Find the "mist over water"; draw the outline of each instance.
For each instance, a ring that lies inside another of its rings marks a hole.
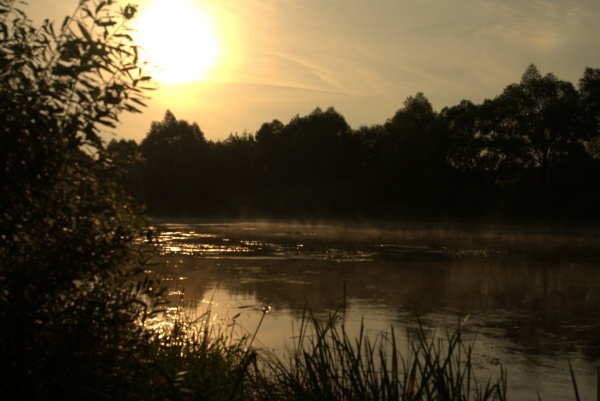
[[[325,318],[337,310],[347,329],[358,330],[362,320],[370,336],[376,336],[393,326],[401,343],[411,328],[417,327],[419,318],[427,329],[442,335],[455,331],[459,323],[466,338],[475,342],[475,362],[484,379],[491,375],[498,376],[501,365],[508,369],[508,397],[515,399],[537,399],[537,393],[544,400],[575,399],[568,364],[573,365],[582,399],[594,399],[596,389],[596,375],[600,360],[600,255],[597,232],[556,228],[522,229],[511,227],[442,227],[426,225],[369,227],[332,225],[238,223],[232,224],[158,224],[154,234],[159,253],[156,261],[169,279],[173,300],[195,308],[200,315],[210,306],[213,324],[228,325],[234,316],[240,332],[254,333],[266,305],[272,307],[257,335],[257,345],[279,353],[291,342],[307,305],[318,316]]]

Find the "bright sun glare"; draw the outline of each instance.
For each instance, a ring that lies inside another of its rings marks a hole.
[[[140,7],[140,14],[138,18],[138,44],[145,50],[150,64],[155,65],[160,69],[153,75],[160,81],[176,83],[206,79],[210,70],[215,64],[219,55],[219,42],[215,34],[212,22],[207,14],[193,4],[193,0],[150,0],[144,7]]]

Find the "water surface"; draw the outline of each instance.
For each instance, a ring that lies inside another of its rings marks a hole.
[[[377,229],[354,226],[238,223],[234,224],[162,224],[156,227],[155,242],[161,252],[157,259],[170,279],[173,296],[197,307],[199,315],[210,306],[214,324],[228,324],[235,315],[239,331],[254,332],[266,306],[271,308],[256,337],[256,344],[279,353],[292,341],[307,305],[319,316],[325,317],[335,311],[342,311],[348,330],[358,330],[362,321],[372,337],[393,326],[400,337],[418,324],[417,317],[427,328],[441,333],[452,332],[461,324],[463,332],[475,342],[476,367],[481,374],[498,376],[501,365],[508,369],[509,399],[537,400],[539,394],[543,400],[575,399],[568,366],[569,360],[576,372],[581,399],[595,399],[597,370],[600,364],[600,252],[597,232],[591,230],[547,228],[532,229],[465,226],[459,228],[422,225],[381,227]]]

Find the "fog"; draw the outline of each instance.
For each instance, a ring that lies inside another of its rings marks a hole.
[[[595,388],[596,365],[600,359],[600,274],[596,232],[592,230],[569,230],[556,227],[538,227],[525,230],[517,226],[406,224],[359,224],[252,222],[182,224],[155,221],[155,243],[158,249],[157,266],[169,279],[174,301],[186,308],[195,308],[198,316],[211,307],[214,320],[228,326],[232,316],[238,316],[236,323],[247,333],[254,331],[265,307],[272,308],[257,336],[258,344],[279,353],[291,340],[307,308],[323,320],[337,311],[348,327],[358,329],[363,321],[369,334],[375,336],[393,327],[401,334],[421,321],[430,329],[441,333],[453,331],[463,321],[461,329],[476,343],[477,362],[483,372],[496,373],[501,364],[509,371],[509,396],[531,400],[539,391],[544,400],[563,399],[573,394],[567,363],[572,362],[579,381],[580,392],[591,396]]]

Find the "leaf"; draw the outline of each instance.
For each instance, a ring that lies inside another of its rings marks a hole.
[[[60,49],[60,58],[63,60],[79,59],[81,56],[81,40],[72,40],[63,44],[63,45]]]
[[[70,22],[71,18],[68,16],[66,16],[61,26],[61,31],[64,31],[69,22]]]
[[[121,38],[126,39],[131,42],[135,42],[134,41],[133,37],[129,34],[124,33],[114,34],[115,39],[116,38]]]
[[[59,76],[74,76],[74,70],[72,67],[68,67],[63,65],[59,63],[57,63],[53,70],[53,73]]]
[[[142,113],[142,110],[135,107],[130,104],[126,104],[125,107],[128,112],[137,113]]]
[[[147,104],[139,99],[137,98],[131,98],[131,102],[132,101],[144,107],[147,107]]]
[[[111,20],[105,20],[103,21],[97,21],[97,25],[101,27],[106,27],[115,26],[117,23],[115,21]]]
[[[79,22],[77,23],[80,30],[85,39],[89,42],[93,42],[93,40],[90,34],[86,28]]]
[[[87,94],[80,90],[76,90],[76,93],[80,99],[81,100],[86,101],[84,102],[89,102],[90,100]]]
[[[569,367],[569,369],[571,376],[573,387],[575,394],[575,399],[578,401],[582,400],[581,399],[579,395],[578,387],[577,384],[574,371],[570,362],[571,361],[568,361]]]
[[[103,125],[113,128],[116,128],[116,126],[112,121],[100,119],[98,122]]]
[[[83,10],[87,15],[89,17],[92,19],[95,19],[93,14],[91,12],[86,6],[84,9],[83,7]]]
[[[47,32],[49,32],[52,37],[52,38],[56,38],[56,36],[54,28],[54,24],[48,20],[45,20],[44,27],[47,28]]]
[[[122,11],[122,16],[123,16],[125,20],[129,20],[133,18],[136,15],[137,11],[137,7],[136,5],[128,4]]]
[[[95,10],[95,12],[97,15],[106,4],[106,1],[101,1],[98,5]]]

